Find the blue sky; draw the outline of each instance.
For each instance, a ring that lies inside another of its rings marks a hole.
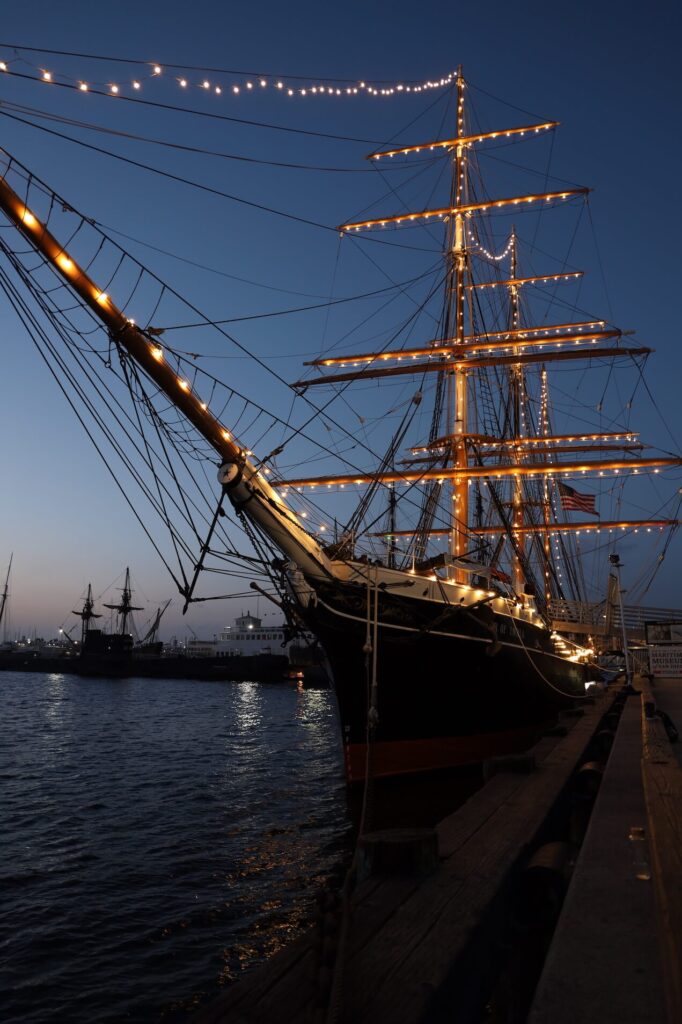
[[[677,322],[680,154],[677,55],[681,24],[677,6],[579,2],[563,8],[544,4],[341,3],[124,3],[108,5],[34,3],[3,12],[0,59],[17,60],[10,44],[179,64],[287,76],[399,81],[438,78],[461,63],[472,86],[481,121],[494,128],[523,122],[529,112],[563,122],[550,149],[513,149],[514,161],[551,172],[594,189],[589,208],[598,248],[584,220],[572,255],[590,274],[583,305],[617,323],[657,350],[646,372],[650,390],[676,437],[681,362]],[[165,632],[185,633],[172,584],[17,321],[2,304],[3,371],[0,422],[3,440],[4,499],[0,506],[0,571],[14,550],[13,627],[53,635],[90,580],[99,595],[130,565],[139,595],[151,607],[173,595]],[[134,245],[131,249],[215,317],[245,316],[381,287],[386,280],[367,258],[340,246],[337,236],[210,196],[58,140],[1,117],[1,144],[82,211],[129,235],[234,276],[209,274]],[[196,118],[37,83],[38,68],[90,81],[117,82],[129,93],[135,67],[21,52],[28,63],[10,65],[33,80],[2,76],[0,99],[131,133],[270,160],[360,169],[370,146]],[[145,98],[333,135],[372,140],[422,140],[441,128],[437,92],[391,98],[288,98],[269,89],[258,95],[205,95],[196,87],[186,102],[173,72],[143,85]],[[70,134],[244,198],[334,226],[385,194],[372,175],[302,172],[196,156],[73,128]],[[300,362],[349,328],[342,310],[235,327],[239,340],[264,355],[288,381],[301,376]],[[676,606],[680,553],[675,541],[647,603]],[[250,602],[194,608],[187,620],[199,635],[211,635]],[[231,350],[220,372],[255,389],[266,406],[284,401]],[[677,448],[648,398],[633,413],[633,424],[659,448]],[[409,276],[410,266],[400,253],[391,253],[389,272]],[[196,86],[204,72],[183,72]],[[494,177],[506,168],[489,166]]]

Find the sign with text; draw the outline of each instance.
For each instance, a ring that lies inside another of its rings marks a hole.
[[[647,644],[682,644],[682,622],[678,621],[672,621],[670,622],[645,622],[645,632]]]
[[[659,646],[653,646],[649,649],[650,671],[654,677],[682,678],[682,646],[664,645]]]

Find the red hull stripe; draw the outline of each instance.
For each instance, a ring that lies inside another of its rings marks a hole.
[[[370,751],[369,769],[371,777],[379,778],[441,770],[475,763],[494,756],[526,749],[544,730],[543,724],[519,729],[457,737],[442,737],[422,740],[382,741],[372,743]],[[349,782],[363,781],[366,775],[367,755],[367,744],[351,744],[345,746],[346,773]]]

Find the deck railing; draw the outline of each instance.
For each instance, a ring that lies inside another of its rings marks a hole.
[[[620,606],[609,606],[606,601],[590,603],[570,600],[558,599],[550,602],[549,607],[550,616],[556,628],[569,629],[574,625],[577,632],[593,631],[598,634],[612,633],[617,634],[621,631],[621,621]],[[644,638],[644,622],[663,622],[682,621],[682,610],[678,609],[625,605],[623,609],[623,618],[628,635]]]

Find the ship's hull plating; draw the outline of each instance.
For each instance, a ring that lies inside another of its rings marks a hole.
[[[364,778],[371,757],[371,774],[376,777],[406,774],[450,768],[529,746],[555,720],[560,709],[571,706],[575,699],[585,695],[586,668],[556,655],[547,630],[530,622],[495,613],[486,605],[473,610],[379,590],[377,624],[378,722],[368,752],[367,737],[369,682],[367,647],[367,589],[356,584],[333,583],[317,586],[315,595],[305,609],[305,619],[326,650],[334,679],[343,733],[347,775],[351,782]],[[374,597],[370,597],[369,634],[373,636]]]

